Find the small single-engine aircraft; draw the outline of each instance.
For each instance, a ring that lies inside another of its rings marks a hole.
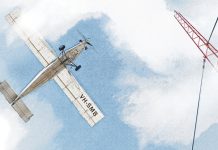
[[[102,113],[83,89],[72,75],[68,72],[67,66],[75,67],[76,72],[81,68],[81,64],[77,66],[74,62],[76,58],[82,51],[87,49],[88,47],[93,45],[83,35],[83,40],[79,40],[79,43],[73,47],[65,51],[65,46],[63,45],[58,48],[61,52],[60,56],[56,57],[53,50],[43,38],[39,35],[35,33],[24,28],[19,22],[20,15],[21,13],[20,9],[16,9],[6,15],[6,19],[9,23],[17,32],[41,63],[44,67],[26,87],[17,95],[9,85],[6,81],[0,82],[0,90],[5,97],[8,102],[25,122],[29,121],[33,115],[31,112],[21,99],[22,98],[49,80],[53,78],[56,82],[65,93],[78,110],[82,116],[83,116],[90,126],[94,126],[98,122],[105,116]]]

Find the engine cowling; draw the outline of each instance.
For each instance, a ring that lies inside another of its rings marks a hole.
[[[65,49],[65,45],[61,45],[59,48],[60,51],[63,51]]]

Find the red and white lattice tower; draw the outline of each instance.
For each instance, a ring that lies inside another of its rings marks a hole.
[[[203,55],[204,58],[217,70],[218,70],[218,50],[206,39],[205,38],[200,32],[198,32],[196,28],[191,25],[180,13],[176,11],[173,12],[175,12],[174,16],[179,23],[192,40],[198,48]]]

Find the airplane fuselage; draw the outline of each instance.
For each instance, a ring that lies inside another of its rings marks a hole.
[[[71,62],[75,60],[78,55],[84,50],[86,46],[86,42],[84,41],[81,42],[75,46],[66,51],[65,55],[58,57],[47,66],[40,71],[35,77],[23,90],[18,96],[16,99],[17,100],[18,100],[31,92],[38,87],[45,83],[49,80],[51,79],[65,68],[67,67],[65,66],[71,63]]]

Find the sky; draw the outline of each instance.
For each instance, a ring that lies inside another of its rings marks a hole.
[[[118,1],[82,0],[78,1],[72,0],[40,0],[36,1],[30,0],[19,0],[15,2],[11,0],[0,0],[0,81],[6,80],[18,94],[43,67],[34,55],[6,22],[4,16],[16,7],[21,8],[26,19],[26,25],[36,30],[46,39],[53,49],[59,55],[58,47],[63,44],[68,48],[76,44],[81,37],[77,32],[77,29],[91,39],[96,51],[91,48],[80,55],[75,63],[83,67],[77,72],[71,70],[74,76],[102,111],[105,117],[102,121],[92,128],[85,121],[53,80],[45,84],[27,96],[23,99],[34,114],[29,123],[24,123],[12,109],[2,95],[0,95],[0,150],[7,150],[86,150],[112,150],[186,150],[191,149],[191,145],[197,101],[201,75],[202,59],[201,54],[177,22],[173,16],[173,9],[180,11],[206,38],[208,38],[216,18],[218,2],[214,0],[158,0],[134,0]],[[216,138],[218,134],[218,103],[217,99],[218,95],[216,91],[218,80],[217,73],[207,63],[204,80],[196,138],[196,150],[214,150],[218,149]],[[217,48],[218,29],[215,29],[211,42]]]

